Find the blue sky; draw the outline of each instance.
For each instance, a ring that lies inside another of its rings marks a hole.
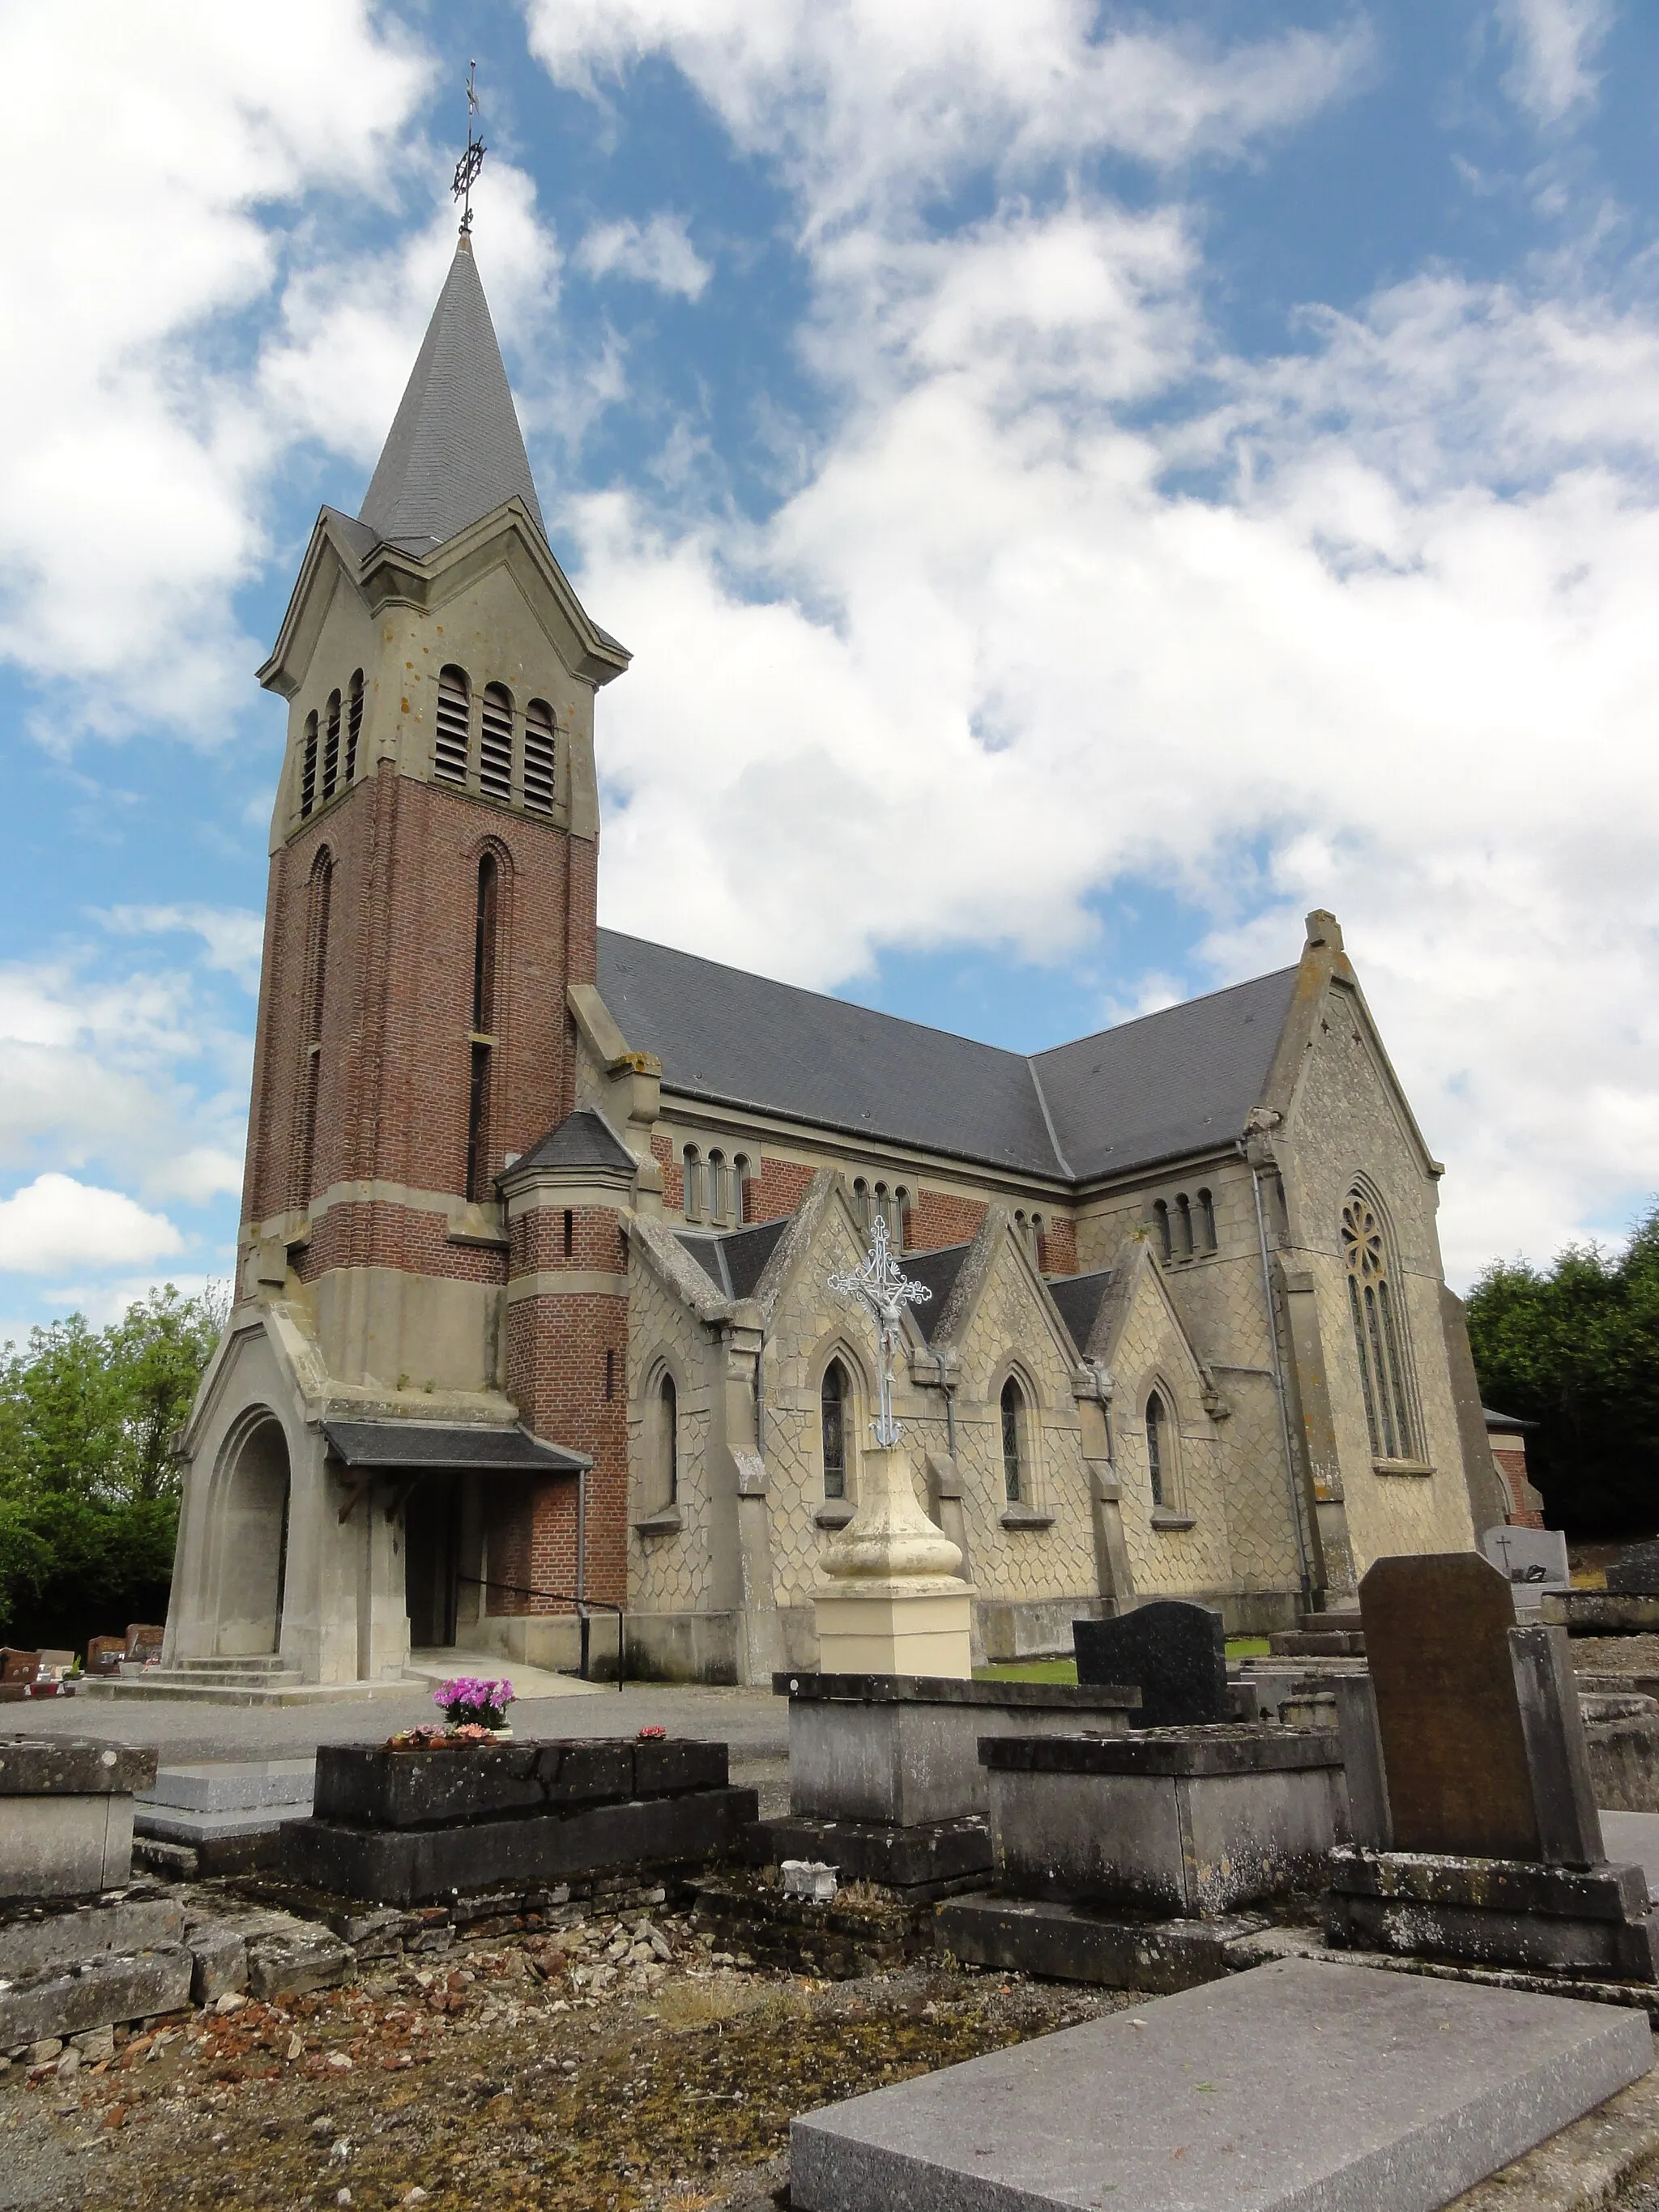
[[[1093,7],[1056,0],[528,0],[525,7],[76,5],[0,10],[7,81],[40,86],[13,158],[25,206],[0,248],[8,327],[27,334],[0,367],[0,1336],[79,1304],[100,1320],[150,1282],[227,1273],[234,1243],[269,816],[283,714],[253,684],[319,501],[356,508],[451,252],[462,75],[476,55],[489,148],[475,235],[556,547],[593,612],[636,656],[600,705],[606,921],[1026,1049],[1295,957],[1308,906],[1334,907],[1431,1145],[1448,1164],[1441,1223],[1449,1272],[1622,1227],[1659,1180],[1653,738],[1659,692],[1659,316],[1656,313],[1659,18],[1629,0],[1397,0],[1395,6]]]

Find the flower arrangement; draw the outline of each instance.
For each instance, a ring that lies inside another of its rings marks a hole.
[[[665,1736],[666,1730],[662,1725],[648,1724],[641,1728],[637,1733],[637,1741],[653,1741],[663,1740]]]
[[[515,1696],[510,1680],[460,1677],[442,1682],[434,1692],[434,1702],[446,1713],[451,1732],[478,1741],[505,1726],[507,1710]]]

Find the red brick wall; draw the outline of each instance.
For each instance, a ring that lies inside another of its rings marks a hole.
[[[956,1194],[922,1189],[912,1201],[908,1216],[906,1243],[908,1249],[933,1250],[970,1241],[984,1223],[988,1204]]]
[[[618,1214],[611,1208],[590,1206],[565,1208],[555,1200],[520,1214],[510,1224],[511,1275],[518,1276],[563,1268],[625,1273],[629,1253]],[[571,1249],[565,1250],[565,1213],[570,1212]]]
[[[1062,1275],[1074,1274],[1079,1271],[1074,1225],[1069,1219],[1051,1222],[1039,1237],[1039,1267],[1042,1273]]]
[[[349,1267],[382,1267],[455,1280],[500,1284],[507,1279],[506,1254],[501,1249],[451,1243],[447,1237],[447,1217],[387,1202],[356,1200],[335,1205],[316,1222],[308,1243],[294,1255],[293,1264],[301,1280],[313,1281],[330,1270]]]
[[[665,1209],[680,1212],[684,1206],[684,1172],[673,1143],[665,1133],[654,1133],[651,1140],[653,1155],[664,1170],[664,1205]]]
[[[1528,1506],[1528,1481],[1524,1444],[1517,1449],[1493,1449],[1492,1455],[1510,1498],[1510,1509],[1506,1517],[1513,1524],[1541,1528],[1544,1525],[1542,1513]]]
[[[752,1221],[771,1220],[794,1212],[802,1202],[814,1177],[811,1167],[762,1156],[758,1175],[751,1175],[746,1217]]]
[[[342,1180],[371,1177],[460,1196],[465,1177],[477,865],[488,844],[501,860],[489,1168],[498,1171],[505,1152],[526,1152],[562,1118],[572,1103],[572,1061],[563,1007],[566,980],[591,980],[594,969],[596,848],[555,827],[404,776],[386,763],[278,852],[271,866],[243,1218],[259,1220],[285,1210],[306,1068],[305,946],[312,866],[325,843],[334,860],[311,1195]]]

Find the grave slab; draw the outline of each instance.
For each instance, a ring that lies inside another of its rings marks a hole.
[[[1432,2212],[1647,2073],[1653,2058],[1645,2015],[1570,2001],[1286,1960],[796,2118],[791,2133],[791,2200],[804,2212]]]
[[[810,1859],[834,1865],[842,1881],[866,1881],[901,1893],[939,1894],[949,1886],[989,1878],[993,1865],[991,1832],[987,1820],[974,1818],[900,1826],[883,1823],[790,1819],[757,1822],[746,1846],[751,1863],[780,1864],[785,1859]]]
[[[993,1837],[999,1887],[1020,1895],[1054,1898],[1164,1916],[1211,1917],[1261,1899],[1322,1884],[1326,1855],[1346,1829],[1341,1753],[1334,1732],[1303,1733],[1262,1723],[1139,1732],[1121,1738],[990,1739],[980,1746],[991,1784]]]
[[[162,1946],[135,1954],[101,1954],[84,1962],[0,1986],[0,2049],[55,2036],[61,2037],[183,2008],[190,2002],[193,1960],[189,1950],[181,1946]]]
[[[1571,1978],[1659,1982],[1659,1925],[1650,1915],[1645,1874],[1640,1865],[1606,1863],[1587,1870],[1522,1862],[1371,1850],[1347,1845],[1331,1853],[1326,1906],[1326,1941],[1336,1948],[1362,1948],[1556,1972]]]
[[[1128,1683],[1138,1686],[1143,1695],[1133,1724],[1147,1728],[1208,1725],[1230,1718],[1222,1616],[1208,1608],[1182,1601],[1159,1600],[1108,1620],[1073,1622],[1073,1640],[1079,1684]]]
[[[728,1756],[726,1745],[686,1740],[636,1742],[629,1739],[527,1740],[497,1745],[471,1744],[395,1749],[356,1746],[322,1746],[317,1753],[314,1810],[319,1819],[389,1828],[415,1828],[478,1818],[553,1812],[582,1804],[653,1797],[726,1784]]]
[[[368,1827],[317,1817],[284,1824],[279,1862],[287,1878],[344,1896],[408,1905],[498,1886],[536,1886],[606,1869],[706,1861],[733,1855],[758,1811],[757,1795],[753,1789],[724,1788],[628,1802],[578,1806],[563,1813],[526,1814],[506,1819],[459,1820],[441,1827]]]
[[[981,1739],[995,1735],[1125,1732],[1139,1695],[1131,1687],[973,1681],[950,1678],[794,1673],[775,1674],[774,1690],[788,1697],[790,1811],[795,1816],[910,1826],[986,1815],[990,1797],[976,1747]]]
[[[255,1761],[216,1761],[160,1766],[152,1784],[136,1792],[138,1807],[155,1806],[204,1813],[243,1812],[267,1807],[282,1807],[291,1817],[293,1807],[302,1804],[310,1810],[315,1777],[315,1757]]]
[[[965,1963],[1099,1986],[1127,1988],[1158,1996],[1194,1987],[1259,1963],[1255,1956],[1237,1948],[1268,1924],[1249,1915],[1213,1919],[1118,1920],[1067,1903],[977,1893],[942,1902],[934,1913],[936,1947]]]

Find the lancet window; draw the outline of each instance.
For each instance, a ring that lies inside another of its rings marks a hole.
[[[843,1500],[848,1495],[848,1412],[851,1392],[848,1373],[840,1360],[835,1359],[826,1368],[821,1386],[820,1404],[823,1482],[825,1500]]]
[[[474,968],[466,1146],[465,1194],[469,1202],[480,1203],[489,1193],[489,1121],[496,1004],[496,973],[500,870],[495,855],[487,852],[479,861],[476,890]]]
[[[1021,1501],[1024,1486],[1024,1450],[1025,1409],[1024,1395],[1017,1381],[1012,1376],[1004,1382],[1000,1399],[1001,1445],[1006,1502],[1016,1504]]]

